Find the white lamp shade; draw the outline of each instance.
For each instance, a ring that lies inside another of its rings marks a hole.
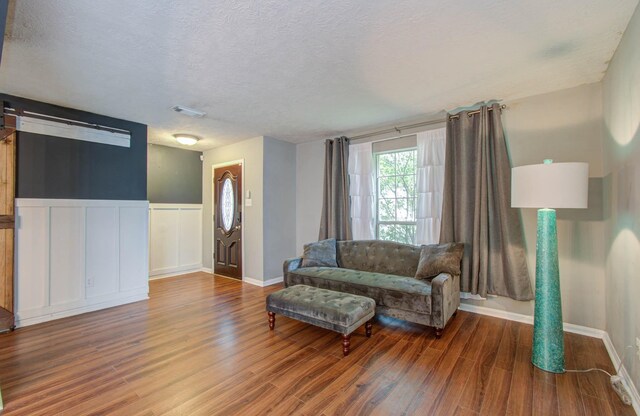
[[[587,208],[588,192],[588,163],[546,163],[544,164],[529,165],[512,168],[511,193],[511,206],[523,208]]]

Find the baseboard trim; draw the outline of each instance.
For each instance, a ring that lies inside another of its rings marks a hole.
[[[632,405],[637,415],[640,415],[640,394],[624,365],[621,365],[619,373],[626,385],[632,399]],[[610,338],[608,333],[604,332],[603,342],[613,364],[616,369],[620,366],[621,360]],[[635,350],[633,355],[635,356]]]
[[[619,366],[621,361],[614,347],[609,335],[606,331],[579,325],[564,323],[563,328],[565,332],[573,333],[591,337],[601,339],[615,368]],[[468,304],[461,304],[459,309],[464,311],[529,324],[533,325],[533,316]],[[623,378],[632,397],[633,407],[636,414],[640,415],[640,395],[625,367],[622,364],[619,375]]]
[[[204,272],[208,273],[213,274],[213,272],[212,268],[209,268],[204,267],[200,268],[201,273],[202,272]]]
[[[166,277],[173,276],[186,273],[190,273],[194,271],[200,271],[202,267],[202,263],[194,263],[196,264],[182,265],[184,266],[166,268],[162,269],[150,270],[149,273],[150,278],[161,278]]]
[[[166,278],[178,276],[191,273],[203,271],[203,268],[199,267],[195,267],[197,268],[192,268],[184,270],[181,270],[165,273],[153,275],[150,275],[149,279],[150,281],[164,279]]]
[[[499,318],[533,325],[533,316],[489,308],[481,306],[466,304],[460,304],[459,309],[465,311]],[[563,327],[564,331],[596,338],[603,339],[605,331],[597,329],[564,322]]]
[[[277,277],[264,281],[264,287],[273,285],[284,282],[283,281],[283,276],[278,276],[280,277]]]
[[[128,296],[123,298],[115,299],[81,307],[54,313],[28,318],[20,319],[16,319],[16,327],[18,328],[68,317],[104,309],[115,307],[149,299],[146,289],[145,292]]]
[[[283,277],[282,276],[274,278],[264,281],[247,277],[243,277],[243,282],[251,284],[256,286],[263,287],[274,285],[283,282]]]
[[[533,324],[533,317],[527,315],[511,312],[490,308],[463,303],[461,303],[458,309],[465,311],[479,314],[489,316],[495,317],[512,321],[520,322],[529,324]]]

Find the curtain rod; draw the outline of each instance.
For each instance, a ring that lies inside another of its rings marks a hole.
[[[476,114],[479,114],[481,110],[475,110],[467,112],[468,116],[472,116]],[[456,113],[458,114],[448,116],[451,119],[455,119],[459,118],[459,114],[461,113]],[[507,108],[507,106],[503,104],[498,107],[500,111]],[[493,111],[493,107],[488,107],[488,111]]]
[[[442,119],[432,120],[419,123],[405,125],[398,127],[394,127],[369,133],[353,136],[348,139],[352,140],[359,140],[371,137],[379,136],[384,134],[395,133],[401,134],[402,130],[406,130],[447,122],[447,117]],[[480,113],[480,110],[474,110],[468,112],[468,116],[472,116]],[[449,119],[455,119],[459,118],[459,113],[457,114],[448,116]],[[506,109],[506,105],[500,105],[499,108],[501,110]],[[487,111],[492,111],[494,107],[489,107]]]

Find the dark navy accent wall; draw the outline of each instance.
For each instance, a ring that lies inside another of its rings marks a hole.
[[[6,27],[8,12],[8,0],[0,0],[0,61],[1,59],[2,51],[3,47],[4,37]]]
[[[38,113],[127,130],[131,133],[131,143],[129,148],[23,132],[17,133],[17,173],[16,194],[18,198],[133,200],[147,200],[147,125],[12,96],[0,94],[0,100],[10,107]]]
[[[202,169],[201,152],[193,151],[153,144],[148,144],[148,198],[151,203],[170,203],[193,204],[202,204]]]

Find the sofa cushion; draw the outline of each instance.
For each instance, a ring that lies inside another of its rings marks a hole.
[[[419,260],[421,249],[419,246],[409,245],[388,241],[372,240],[341,241],[337,242],[337,261],[340,268],[350,269],[371,272],[393,275],[411,277],[415,276]]]
[[[448,243],[444,244],[422,245],[420,258],[415,276],[418,279],[430,279],[435,277],[441,273],[446,273],[459,276],[461,273],[461,263],[464,249],[464,245],[459,243]]]
[[[287,286],[301,284],[368,297],[374,299],[378,305],[419,313],[431,314],[431,283],[410,277],[392,275],[341,268],[321,267],[298,268],[288,273]]]
[[[336,239],[327,239],[316,242],[305,244],[304,247],[304,253],[301,267],[313,267],[317,266],[336,267],[338,266],[336,259]]]

